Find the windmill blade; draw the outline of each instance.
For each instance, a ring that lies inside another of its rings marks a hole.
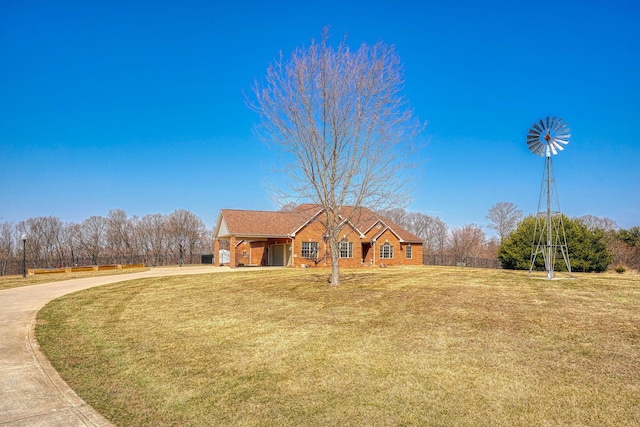
[[[539,142],[536,142],[529,145],[529,150],[533,152],[535,154],[539,154],[540,151],[543,151],[544,147],[544,145]]]
[[[553,122],[552,129],[552,130],[556,132],[560,132],[563,126],[566,126],[561,118],[556,118],[554,115],[552,122]]]
[[[534,123],[532,129],[529,131],[532,132],[537,131],[538,134],[542,133],[543,129],[540,127],[539,127],[537,123]]]
[[[550,157],[551,155],[555,155],[564,150],[565,146],[569,143],[570,135],[570,129],[567,124],[563,119],[557,116],[549,116],[534,122],[527,135],[526,140],[528,148],[531,152],[537,155]]]
[[[528,146],[529,150],[533,152],[534,152],[545,149],[544,148],[544,144],[543,144],[539,142],[536,142],[529,145]]]
[[[526,136],[529,138],[539,138],[540,134],[541,133],[532,129],[528,132],[530,133]]]

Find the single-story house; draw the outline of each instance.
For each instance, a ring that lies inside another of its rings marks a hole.
[[[229,240],[230,257],[228,265],[233,267],[244,266],[281,266],[300,267],[331,266],[331,261],[329,244],[326,238],[326,229],[322,223],[323,209],[317,205],[303,204],[290,211],[261,211],[221,209],[214,232],[214,240],[215,254],[219,253],[221,240]],[[345,221],[340,234],[342,238],[339,245],[341,267],[355,267],[381,265],[421,265],[423,256],[421,239],[396,224],[366,208],[358,208],[349,221]],[[351,213],[353,208],[345,207],[341,211]],[[217,258],[214,263],[221,265]]]

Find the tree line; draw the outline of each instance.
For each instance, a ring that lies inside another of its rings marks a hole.
[[[471,224],[449,229],[441,219],[416,212],[410,212],[403,209],[394,209],[379,212],[385,217],[421,238],[423,242],[424,264],[453,265],[464,262],[466,266],[481,267],[498,267],[529,270],[536,218],[533,214],[525,217],[515,204],[508,202],[500,202],[493,205],[489,210],[486,217],[489,221],[488,227],[496,233],[496,237],[489,238],[481,227],[475,224]],[[612,219],[596,217],[590,214],[574,218],[564,218],[569,255],[573,271],[586,272],[603,272],[612,267],[619,271],[630,269],[640,270],[640,227],[636,226],[629,229],[620,229]]]
[[[23,256],[29,268],[50,268],[83,265],[143,263],[147,265],[159,265],[176,264],[182,261],[186,263],[201,263],[200,254],[213,254],[212,231],[206,229],[203,221],[190,211],[179,209],[169,214],[151,214],[140,217],[130,216],[122,209],[111,209],[107,216],[92,216],[79,223],[70,222],[66,223],[54,216],[34,217],[17,223],[7,222],[0,222],[0,275],[21,274]]]
[[[130,216],[122,209],[111,209],[107,216],[92,216],[79,223],[66,223],[53,216],[31,218],[17,223],[0,222],[0,275],[20,274],[24,255],[28,268],[47,268],[83,265],[143,263],[147,265],[167,265],[179,263],[181,259],[186,263],[201,263],[201,254],[213,254],[213,230],[207,230],[202,219],[187,210],[179,209],[167,215],[151,214],[142,217]],[[462,262],[471,267],[529,269],[536,216],[526,216],[511,202],[500,202],[492,206],[487,213],[488,227],[497,233],[495,237],[488,237],[480,225],[472,224],[451,228],[440,218],[399,208],[380,211],[381,215],[421,238],[423,242],[423,263],[433,265],[455,265]],[[564,219],[571,262],[573,271],[600,272],[611,268],[640,270],[640,226],[621,230],[612,219],[586,215],[581,217]],[[26,240],[23,254],[23,236]]]

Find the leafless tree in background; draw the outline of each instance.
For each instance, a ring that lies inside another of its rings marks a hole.
[[[183,209],[179,209],[171,213],[168,218],[168,224],[169,240],[174,248],[180,245],[180,241],[184,241],[185,247],[189,252],[190,263],[192,263],[195,249],[200,242],[205,232],[205,226],[202,220],[191,212]]]
[[[601,230],[607,232],[614,231],[618,229],[617,223],[613,220],[609,218],[605,217],[599,217],[592,215],[584,215],[577,218],[580,222],[584,224],[589,230]]]
[[[91,216],[83,221],[80,225],[79,245],[82,249],[91,259],[94,265],[98,263],[99,256],[106,246],[106,237],[107,219],[101,216]]]
[[[454,228],[450,231],[449,240],[449,247],[452,253],[458,262],[466,262],[467,257],[481,257],[483,253],[486,238],[484,233],[480,227],[474,224],[469,224],[459,228]]]
[[[308,48],[297,48],[286,61],[281,53],[280,59],[270,65],[264,82],[255,81],[253,88],[254,99],[248,101],[250,107],[260,115],[261,123],[257,130],[267,143],[277,147],[284,153],[283,169],[288,176],[289,187],[281,192],[294,200],[310,201],[321,206],[324,212],[323,222],[326,228],[332,263],[331,286],[340,284],[339,257],[339,240],[344,221],[358,213],[357,209],[345,210],[344,206],[380,208],[405,205],[408,199],[407,182],[413,163],[409,157],[412,141],[423,126],[414,117],[402,92],[404,81],[400,59],[393,47],[380,42],[373,45],[362,44],[357,50],[351,50],[343,39],[335,48],[329,44],[328,28],[324,29],[320,42],[313,41]]]
[[[65,249],[63,245],[63,234],[64,225],[60,219],[52,216],[42,217],[30,218],[25,221],[20,222],[17,227],[20,233],[28,236],[27,257],[34,260],[47,267],[56,267],[61,263],[65,256]]]
[[[143,242],[143,249],[147,258],[151,258],[151,265],[158,265],[168,252],[169,242],[166,231],[167,229],[167,221],[166,217],[160,214],[150,214],[142,217],[138,224],[138,232],[140,237]]]
[[[5,275],[8,262],[14,258],[14,246],[16,241],[13,237],[13,233],[14,227],[12,223],[6,222],[0,222],[0,276]]]
[[[126,212],[121,209],[111,209],[106,219],[106,235],[107,253],[114,258],[117,263],[123,263],[130,259],[132,247],[131,246],[134,232],[132,222],[128,217]]]
[[[518,209],[516,205],[510,202],[500,202],[493,205],[489,210],[486,218],[491,222],[489,227],[498,233],[500,244],[515,230],[518,224],[523,217],[523,213],[522,210]]]
[[[27,266],[31,268],[58,267],[81,265],[141,263],[156,265],[164,265],[178,262],[179,239],[185,239],[185,250],[189,251],[188,263],[200,262],[199,255],[213,254],[213,230],[207,230],[202,220],[191,212],[181,209],[175,211],[169,215],[156,214],[148,215],[141,219],[135,216],[129,217],[123,209],[114,209],[109,211],[107,217],[92,216],[79,223],[64,223],[57,217],[44,217],[30,218],[17,224],[6,222],[0,222],[0,275],[20,273],[22,264],[22,245],[21,236],[27,236],[26,252]]]
[[[447,243],[448,233],[448,226],[438,217],[434,217],[418,212],[411,212],[407,211],[403,208],[392,209],[380,211],[380,214],[419,237],[423,240],[423,252],[425,255],[430,254],[441,254],[445,249]]]

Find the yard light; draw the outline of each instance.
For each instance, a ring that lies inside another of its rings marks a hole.
[[[26,278],[27,274],[26,265],[26,242],[27,238],[26,235],[22,234],[21,238],[23,245],[23,263],[22,268],[23,278]]]

